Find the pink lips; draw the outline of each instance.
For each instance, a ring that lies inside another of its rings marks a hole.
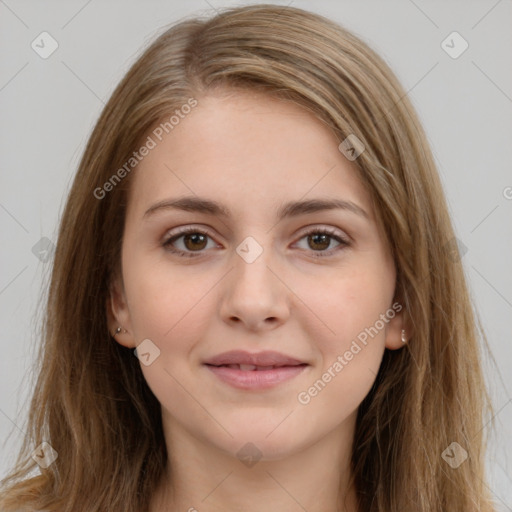
[[[207,360],[205,364],[209,370],[226,383],[241,389],[266,389],[293,378],[305,370],[308,364],[296,359],[277,352],[269,351],[257,353],[251,353],[243,351],[230,351],[216,356]]]

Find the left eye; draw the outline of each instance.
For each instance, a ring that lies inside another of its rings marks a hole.
[[[343,247],[348,246],[350,242],[340,235],[337,235],[335,230],[321,229],[315,229],[303,235],[300,240],[307,239],[310,247],[315,247],[312,252],[318,253],[314,257],[322,257],[329,255]],[[328,251],[326,249],[330,245],[332,240],[338,241],[338,246]],[[325,253],[327,254],[320,254]]]
[[[188,228],[175,235],[168,238],[162,244],[166,249],[181,256],[191,257],[200,256],[207,242],[207,238],[211,238],[208,232],[198,228]],[[306,239],[309,246],[313,248],[314,257],[324,257],[349,245],[349,241],[332,229],[318,228],[303,234],[299,240]],[[183,237],[184,249],[176,248],[173,244]],[[338,246],[333,249],[327,250],[333,239],[338,242]]]

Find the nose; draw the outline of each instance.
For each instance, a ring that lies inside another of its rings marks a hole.
[[[285,322],[288,318],[290,313],[290,290],[286,284],[286,279],[282,265],[279,265],[278,258],[273,255],[269,244],[260,244],[254,239],[250,237],[238,246],[237,252],[233,254],[233,266],[221,283],[220,315],[226,323],[243,325],[247,330],[254,331],[274,329]]]

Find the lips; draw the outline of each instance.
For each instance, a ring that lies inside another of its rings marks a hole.
[[[211,358],[204,362],[205,367],[217,378],[232,387],[249,392],[258,392],[270,389],[285,382],[297,377],[305,371],[309,364],[305,362],[287,355],[272,351],[253,353],[237,350],[220,354]]]
[[[233,369],[236,369],[244,371],[262,371],[271,370],[278,367],[279,366],[259,366],[248,364],[231,364],[227,365],[221,365],[221,366]]]
[[[224,366],[245,371],[263,371],[285,366],[292,366],[307,365],[305,362],[278,352],[269,351],[254,353],[238,350],[223,353],[208,359],[205,364],[213,366]]]

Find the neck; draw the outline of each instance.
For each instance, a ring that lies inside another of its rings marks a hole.
[[[336,429],[313,445],[299,448],[287,457],[270,460],[263,458],[245,463],[231,454],[196,438],[176,424],[167,422],[166,439],[169,457],[167,467],[150,506],[150,512],[218,512],[243,508],[244,512],[259,512],[263,510],[278,510],[282,512],[295,512],[301,509],[310,512],[358,512],[356,494],[353,486],[349,488],[351,443],[353,429],[344,424],[343,430]],[[354,417],[346,421],[353,427]]]

